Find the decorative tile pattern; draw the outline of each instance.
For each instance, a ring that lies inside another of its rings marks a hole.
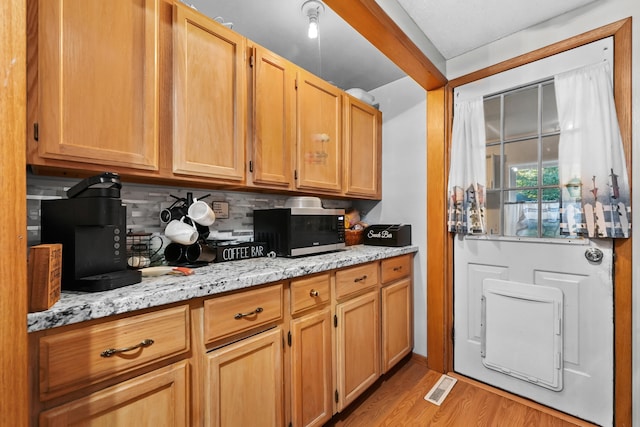
[[[187,193],[191,192],[194,198],[201,198],[207,195],[206,202],[220,201],[229,203],[229,219],[219,219],[209,228],[213,232],[253,231],[253,210],[280,207],[284,206],[288,196],[280,195],[244,192],[222,191],[137,184],[123,182],[121,198],[127,209],[127,227],[129,231],[162,234],[165,225],[160,220],[159,215],[161,210],[170,206],[175,200],[171,195],[181,198],[187,198]],[[81,180],[43,176],[27,174],[27,225],[29,246],[40,243],[40,200],[64,198],[68,189]],[[325,199],[322,204],[328,208],[347,208],[351,206],[351,202],[347,200],[335,200]]]

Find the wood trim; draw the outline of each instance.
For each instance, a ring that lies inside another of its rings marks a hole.
[[[631,18],[627,18],[581,34],[521,55],[484,68],[454,79],[449,82],[449,86],[451,91],[456,87],[496,74],[533,62],[546,57],[550,56],[614,35],[620,30],[628,25],[631,32]],[[631,56],[627,59],[631,62]],[[629,39],[629,44],[631,43],[631,39]]]
[[[26,318],[27,314],[26,213],[25,189],[26,183],[26,0],[13,0],[0,3],[0,64],[2,64],[3,86],[0,102],[1,120],[0,168],[2,175],[0,182],[0,193],[7,212],[0,226],[0,246],[4,249],[3,259],[0,265],[0,312],[2,316],[0,332],[0,347],[4,350],[1,359],[3,373],[0,377],[0,409],[3,424],[19,426],[28,425],[28,414],[27,333]]]
[[[439,89],[427,92],[427,220],[427,293],[428,297],[427,322],[427,334],[428,368],[440,372],[446,372],[452,369],[453,349],[450,331],[453,325],[452,287],[446,285],[452,282],[452,241],[446,228],[446,193],[449,152],[447,140],[449,117],[447,106],[448,90],[443,87]]]
[[[614,36],[614,94],[629,176],[631,183],[632,133],[632,49],[632,18],[627,18],[613,23],[471,73],[450,81],[447,87],[447,95],[450,100],[455,87],[504,71],[611,36]],[[615,369],[614,378],[615,426],[631,426],[632,420],[632,303],[632,238],[614,240],[615,259],[614,264],[614,308],[614,337]],[[447,266],[447,274],[440,274],[428,267],[427,274],[429,309],[428,321],[445,324],[445,331],[453,328],[453,319],[447,311],[452,307],[448,296],[453,292],[452,264],[453,258],[450,247],[453,241],[451,235],[444,244],[441,237],[445,222],[438,223],[435,218],[428,217],[428,247],[436,246],[437,250],[429,249],[429,265]],[[429,362],[440,354],[445,354],[449,357],[442,366],[453,366],[450,337],[434,335],[428,338]],[[448,117],[445,129],[446,140],[442,146],[428,143],[429,154],[441,158],[450,151],[450,131],[452,118]],[[430,104],[428,96],[428,110],[443,109],[447,112],[452,112],[451,102],[446,102],[447,97]],[[440,169],[442,163],[438,162],[431,167],[438,171],[428,171],[428,181],[449,168]],[[439,181],[440,188],[428,186],[430,198],[434,191],[446,195],[446,184]],[[431,364],[431,369],[447,372],[438,364]],[[444,153],[435,153],[431,150],[444,150]],[[428,334],[433,331],[428,323]]]
[[[428,358],[419,354],[412,352],[409,357],[412,361],[428,368]],[[398,366],[402,365],[402,363],[400,363],[396,366]]]
[[[326,4],[343,19],[411,77],[426,90],[438,89],[446,84],[447,79],[439,70],[380,7],[375,0],[325,0]]]
[[[632,422],[632,293],[632,238],[614,240],[614,305],[615,309],[614,314],[614,361],[615,365],[614,398],[615,405],[614,409],[616,425],[621,426],[631,426]],[[614,32],[614,95],[629,177],[629,182],[632,182],[632,29],[632,18],[621,21],[621,25]]]

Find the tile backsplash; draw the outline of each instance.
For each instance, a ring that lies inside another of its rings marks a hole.
[[[289,196],[259,193],[224,191],[136,184],[122,181],[121,198],[127,209],[127,227],[129,231],[159,234],[163,232],[164,226],[160,219],[160,211],[170,206],[176,200],[171,196],[186,197],[190,191],[195,199],[210,195],[203,200],[209,202],[227,202],[229,206],[229,219],[217,219],[210,227],[211,232],[253,232],[253,209],[282,207]],[[34,175],[28,172],[27,177],[27,226],[29,246],[40,243],[40,200],[65,198],[68,189],[81,180]],[[323,205],[328,208],[347,208],[351,206],[351,202],[347,200],[323,199]]]

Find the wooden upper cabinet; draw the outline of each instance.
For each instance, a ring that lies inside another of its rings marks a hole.
[[[244,148],[247,123],[246,78],[245,58],[246,54],[246,41],[244,37],[182,3],[176,2],[174,9],[173,43],[174,72],[173,173],[201,177],[207,177],[225,181],[240,182],[244,180],[245,157]]]
[[[346,195],[351,196],[374,199],[381,199],[381,181],[382,115],[380,111],[372,106],[345,94],[344,99],[344,156],[346,164],[344,170],[344,191]]]
[[[298,133],[297,138],[297,188],[301,190],[318,190],[323,192],[340,193],[342,186],[341,180],[342,174],[342,91],[329,83],[300,68],[297,74],[297,108],[296,112]]]
[[[46,165],[46,159],[60,160],[152,170],[158,170],[158,128],[159,106],[158,96],[159,0],[118,0],[109,2],[77,0],[39,0],[38,5],[37,39],[38,43],[38,63],[37,91],[29,95],[30,101],[37,103],[35,119],[38,123],[37,150],[32,151],[29,162]]]
[[[252,50],[252,112],[253,132],[251,138],[251,164],[252,181],[255,185],[290,189],[293,184],[293,156],[295,144],[295,69],[293,64],[264,48],[256,45]]]

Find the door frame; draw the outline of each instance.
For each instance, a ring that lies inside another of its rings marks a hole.
[[[0,329],[0,345],[4,352],[0,359],[3,373],[0,383],[0,412],[6,425],[27,425],[29,394],[27,340],[27,291],[26,166],[26,0],[13,0],[0,3],[0,61],[5,79],[0,100],[1,121],[0,168],[2,175],[0,182],[0,193],[7,211],[0,227],[0,244],[5,251],[0,266],[0,311],[2,318]]]
[[[427,93],[427,144],[429,160],[427,171],[427,190],[429,194],[427,212],[428,245],[427,286],[428,307],[427,314],[427,332],[428,368],[441,372],[453,371],[453,235],[446,230],[446,173],[449,163],[453,110],[453,91],[456,87],[559,53],[611,36],[614,40],[614,94],[629,176],[631,183],[632,124],[631,61],[632,25],[631,18],[627,18],[471,73],[448,82],[446,86]],[[632,415],[632,301],[632,239],[614,239],[614,403],[615,425],[631,425]]]

